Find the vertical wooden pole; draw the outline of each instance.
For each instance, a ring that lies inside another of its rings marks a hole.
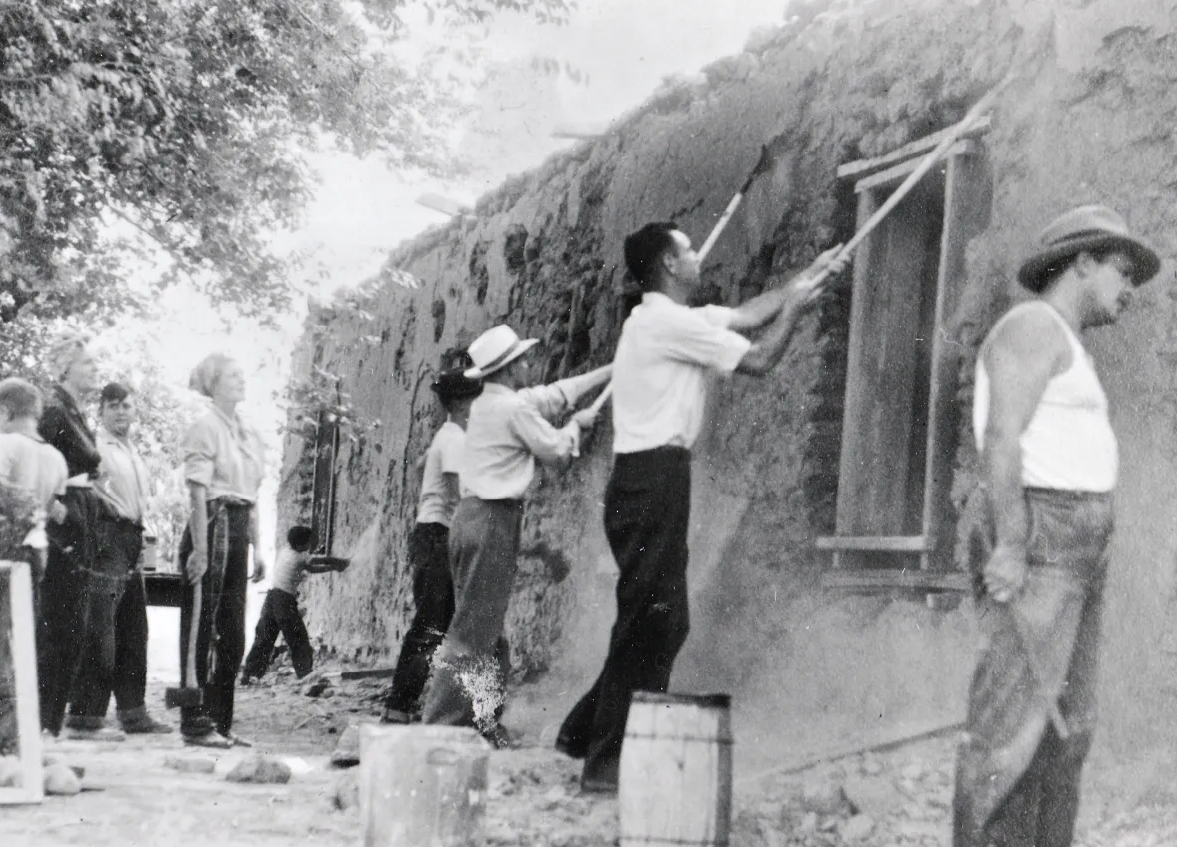
[[[24,562],[0,561],[0,579],[9,578],[12,629],[10,635],[13,660],[14,684],[17,707],[17,723],[22,785],[19,789],[9,788],[0,789],[0,805],[18,803],[40,803],[43,798],[43,775],[35,644],[35,630],[33,604],[33,587],[30,565]]]

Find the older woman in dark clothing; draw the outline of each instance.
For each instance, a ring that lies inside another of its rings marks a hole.
[[[256,502],[263,469],[261,441],[256,432],[242,420],[236,409],[246,393],[242,368],[226,355],[213,354],[196,366],[189,385],[212,401],[210,410],[193,424],[183,441],[184,471],[190,494],[191,517],[180,546],[180,560],[187,577],[181,608],[181,667],[186,669],[189,627],[194,611],[194,585],[202,586],[195,662],[196,684],[204,690],[202,706],[181,709],[181,730],[186,744],[214,747],[252,746],[232,731],[236,674],[244,654],[247,574],[250,545],[254,551],[253,582],[261,581],[265,572],[258,545]]]
[[[102,459],[81,407],[97,389],[97,368],[86,337],[70,333],[59,338],[49,352],[50,366],[58,380],[48,398],[38,430],[42,438],[64,456],[70,474],[65,495],[61,498],[67,513],[63,523],[48,525],[50,540],[46,570],[41,589],[41,608],[37,640],[39,693],[42,730],[56,737],[61,730],[72,686],[88,644],[102,640],[103,633],[91,631],[89,610],[94,595],[105,588],[97,564],[97,541],[101,523],[113,517],[113,509],[92,485]],[[86,736],[120,738],[122,734],[111,729]]]

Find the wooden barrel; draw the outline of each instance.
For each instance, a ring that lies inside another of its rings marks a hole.
[[[435,725],[364,725],[360,726],[359,800],[365,847],[480,847],[486,842],[483,827],[487,782],[488,745],[474,729]]]
[[[732,748],[730,725],[730,696],[720,694],[698,696],[635,692],[632,698],[620,762],[619,781],[620,847],[645,847],[649,845],[709,845],[728,847],[731,821]]]

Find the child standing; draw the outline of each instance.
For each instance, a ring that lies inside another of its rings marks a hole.
[[[0,381],[0,516],[4,519],[7,541],[0,545],[0,558],[19,558],[34,564],[34,587],[42,576],[45,565],[47,544],[45,521],[47,515],[59,523],[64,517],[65,509],[57,499],[64,491],[68,473],[65,461],[61,454],[42,440],[36,432],[43,408],[41,394],[35,386],[21,379],[12,378]],[[11,632],[11,605],[9,576],[0,574],[0,754],[7,752],[16,738],[16,712],[13,699]]]
[[[312,671],[314,654],[305,625],[298,607],[298,592],[308,573],[322,573],[332,568],[311,563],[310,551],[316,545],[315,531],[308,526],[296,525],[287,532],[287,547],[278,556],[271,589],[267,593],[255,631],[253,645],[243,664],[241,683],[247,685],[264,674],[268,668],[277,638],[281,632],[289,649],[296,676],[301,679]]]
[[[471,403],[483,391],[480,381],[464,377],[464,368],[441,373],[431,386],[447,413],[446,421],[433,438],[426,453],[417,518],[408,543],[409,560],[413,575],[414,618],[403,640],[391,686],[385,700],[382,721],[386,723],[407,723],[419,718],[421,696],[429,676],[432,657],[450,624],[455,609],[454,588],[448,558],[449,529],[460,498],[459,476]]]

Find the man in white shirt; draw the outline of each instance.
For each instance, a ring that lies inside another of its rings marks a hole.
[[[426,452],[416,522],[408,541],[409,560],[413,573],[414,618],[403,640],[390,689],[385,700],[382,722],[405,723],[420,717],[421,696],[429,676],[431,659],[449,627],[455,608],[453,580],[450,571],[448,552],[449,531],[460,497],[459,478],[465,446],[465,432],[472,402],[482,393],[482,383],[463,374],[470,363],[460,369],[441,373],[431,386],[447,414],[446,421],[434,436]]]
[[[1020,265],[1018,281],[1037,297],[1015,305],[991,328],[977,356],[973,432],[981,458],[980,483],[969,499],[969,556],[982,635],[957,762],[954,804],[954,847],[1064,847],[1071,844],[1078,810],[1081,772],[1094,732],[1100,620],[1114,523],[1113,497],[1118,474],[1118,449],[1103,388],[1079,335],[1085,329],[1115,323],[1132,298],[1133,289],[1157,275],[1161,261],[1152,248],[1129,233],[1123,219],[1105,206],[1080,206],[1061,215],[1040,234],[1036,250]]]
[[[145,703],[148,631],[147,608],[143,573],[139,568],[143,531],[143,520],[150,491],[150,477],[146,466],[129,436],[137,414],[135,397],[129,386],[113,381],[101,390],[96,445],[102,458],[96,487],[113,507],[118,516],[101,524],[98,531],[97,554],[101,572],[93,578],[102,579],[108,590],[93,593],[90,608],[91,619],[104,635],[87,646],[80,671],[73,685],[66,724],[70,739],[104,738],[105,719],[112,691],[116,702],[117,717],[123,732],[135,734],[160,734],[173,732],[171,727],[155,720],[148,712]]]
[[[615,357],[613,408],[615,464],[605,494],[605,529],[619,570],[617,614],[604,667],[598,679],[565,719],[556,742],[557,749],[585,762],[581,783],[585,792],[616,792],[619,760],[631,695],[636,690],[666,692],[674,659],[685,641],[689,625],[687,576],[691,449],[702,428],[708,373],[766,376],[781,359],[800,319],[818,295],[822,280],[841,271],[844,264],[835,260],[837,247],[823,254],[792,283],[763,293],[735,309],[717,306],[688,307],[700,286],[699,260],[687,236],[672,222],[650,223],[625,239],[625,264],[645,293],[624,324]],[[738,332],[766,327],[755,343]]]
[[[483,392],[471,405],[460,481],[462,495],[450,528],[449,559],[455,590],[455,611],[443,643],[435,655],[433,675],[425,695],[422,719],[425,723],[477,726],[494,744],[505,741],[496,720],[502,701],[502,667],[493,657],[502,632],[518,556],[524,495],[534,476],[536,462],[563,468],[578,454],[581,431],[592,427],[596,413],[586,409],[574,414],[571,421],[559,430],[551,423],[574,407],[583,395],[604,383],[613,369],[611,365],[545,386],[526,388],[530,380],[527,352],[539,341],[521,340],[509,326],[499,325],[482,334],[467,349],[475,366],[465,371],[466,378],[483,380]]]

